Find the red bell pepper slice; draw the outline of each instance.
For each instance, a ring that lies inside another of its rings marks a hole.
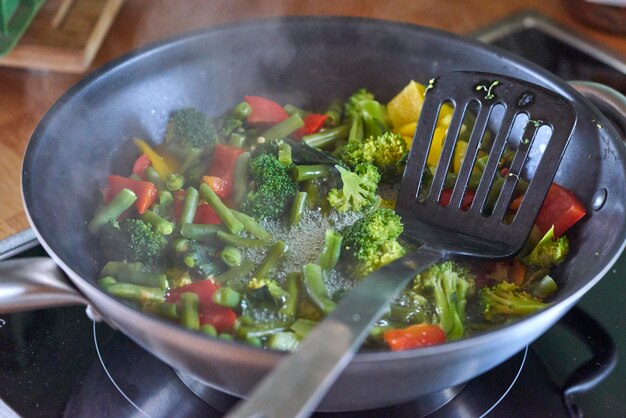
[[[328,116],[323,114],[309,114],[303,118],[304,126],[295,131],[293,135],[294,138],[300,140],[303,136],[312,134],[318,132],[323,126]]]
[[[182,293],[190,292],[198,295],[199,299],[199,304],[202,306],[213,306],[214,304],[212,298],[214,292],[220,287],[219,284],[214,282],[210,279],[204,279],[170,290],[165,300],[170,303],[176,303],[180,302]]]
[[[110,202],[122,189],[126,188],[132,190],[137,195],[137,199],[135,202],[135,206],[140,214],[144,213],[154,202],[157,196],[157,190],[154,184],[150,182],[129,179],[121,176],[113,175],[108,177],[108,183],[104,190],[104,200],[105,204]]]
[[[149,158],[146,154],[141,154],[137,159],[133,165],[132,174],[138,175],[140,177],[144,180],[146,180],[145,174],[144,173],[145,169],[151,166],[151,162]]]
[[[233,185],[231,180],[230,182],[220,177],[214,176],[203,176],[202,180],[218,195],[222,200],[228,198],[232,192]]]
[[[445,332],[439,326],[424,323],[409,326],[403,329],[395,329],[387,331],[383,333],[383,338],[388,344],[392,351],[398,351],[433,345],[439,344],[445,342]]]
[[[201,305],[199,309],[199,315],[200,325],[211,324],[217,331],[219,333],[230,330],[234,325],[238,316],[233,309],[216,305]]]
[[[232,192],[237,159],[245,150],[222,144],[216,144],[212,157],[210,167],[208,172],[208,176],[215,177],[219,177],[223,183],[223,189],[221,197],[223,199],[228,197]]]
[[[250,105],[252,112],[247,118],[247,123],[252,126],[264,126],[276,124],[289,117],[286,111],[278,103],[266,98],[258,96],[244,96],[244,100]]]
[[[215,211],[209,204],[203,203],[197,207],[193,223],[196,224],[213,224],[217,225],[222,223],[221,220]]]
[[[552,183],[535,222],[542,234],[545,234],[554,224],[554,234],[557,239],[586,214],[584,206],[571,191],[555,183]]]
[[[472,190],[466,190],[462,198],[461,205],[461,211],[467,211],[471,207],[475,194]],[[441,196],[439,201],[439,205],[445,207],[449,204],[451,199],[452,193],[452,189],[447,188],[442,190]]]

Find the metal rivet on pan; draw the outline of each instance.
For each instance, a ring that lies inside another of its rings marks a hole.
[[[602,208],[605,203],[607,198],[608,192],[606,188],[602,188],[597,191],[593,197],[592,204],[592,209],[596,211]]]
[[[525,107],[533,103],[535,98],[533,93],[531,92],[524,92],[518,101],[518,106],[523,107]]]

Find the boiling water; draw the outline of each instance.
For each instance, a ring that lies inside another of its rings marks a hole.
[[[328,216],[324,215],[318,210],[307,210],[303,215],[297,225],[293,226],[285,225],[283,221],[261,221],[261,225],[273,236],[276,241],[283,240],[287,247],[287,252],[282,263],[271,277],[282,283],[287,273],[301,270],[302,266],[307,263],[318,263],[320,253],[322,249],[326,230],[331,229],[338,231],[359,219],[362,215],[354,212],[340,213],[334,211]],[[345,277],[335,271],[325,274],[325,282],[330,295],[339,290],[354,287],[355,279]],[[267,248],[247,248],[243,250],[243,255],[257,265],[262,262],[267,252]]]

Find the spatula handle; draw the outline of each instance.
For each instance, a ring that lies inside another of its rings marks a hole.
[[[301,417],[309,416],[342,371],[348,364],[368,334],[370,327],[384,312],[386,308],[411,278],[443,257],[443,252],[422,247],[416,251],[379,269],[364,279],[352,290],[346,296],[330,315],[307,336],[296,352],[283,360],[252,392],[248,401],[236,406],[227,417],[232,418],[268,418]]]

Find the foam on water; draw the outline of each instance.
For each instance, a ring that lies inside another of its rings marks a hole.
[[[290,227],[280,220],[276,221],[261,221],[260,224],[273,236],[276,241],[281,240],[287,244],[287,253],[283,262],[271,277],[282,283],[287,273],[300,270],[305,263],[317,263],[323,246],[325,233],[327,229],[339,230],[353,223],[360,218],[360,214],[351,212],[342,214],[335,212],[328,216],[323,215],[320,211],[307,210],[297,226]],[[347,287],[352,287],[351,280],[345,278],[335,271],[326,275],[325,280],[330,294]],[[243,255],[257,265],[262,263],[268,248],[248,248],[243,250]]]

